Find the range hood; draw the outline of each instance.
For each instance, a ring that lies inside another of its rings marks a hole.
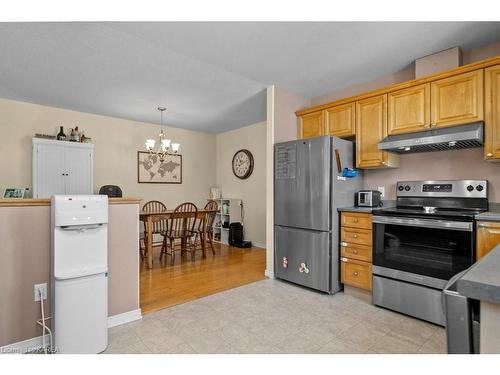
[[[378,144],[378,149],[399,154],[415,153],[422,152],[452,150],[479,147],[483,146],[483,121],[470,124],[431,130],[422,132],[397,135],[392,135],[385,138]]]

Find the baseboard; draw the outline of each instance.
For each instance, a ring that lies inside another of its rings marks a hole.
[[[271,271],[266,269],[265,272],[265,276],[271,279],[275,279],[274,271]]]
[[[43,343],[42,336],[38,336],[33,338],[18,342],[10,344],[0,347],[0,354],[20,354],[32,351],[36,349],[42,348]],[[123,313],[111,316],[108,317],[108,328],[109,328],[124,324],[137,320],[142,319],[141,309],[136,309]],[[49,337],[50,336],[46,335],[46,344],[49,344]]]
[[[266,245],[265,243],[253,242],[252,241],[252,246],[254,247],[263,248],[261,249],[266,249]]]
[[[109,328],[124,324],[137,320],[142,319],[142,315],[140,307],[139,309],[129,311],[119,314],[111,316],[108,317],[108,328]]]

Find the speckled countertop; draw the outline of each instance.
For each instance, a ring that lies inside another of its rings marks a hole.
[[[500,303],[500,244],[499,244],[479,261],[472,266],[458,281],[457,287],[460,294],[474,299],[496,303]]]
[[[393,207],[397,204],[396,203],[395,201],[383,201],[383,206],[377,207],[361,207],[355,206],[338,208],[337,210],[340,212],[355,212],[366,213],[370,213],[374,210],[380,209],[383,208]]]
[[[500,203],[491,203],[490,201],[489,206],[489,211],[476,215],[475,218],[476,220],[491,221],[500,221]]]

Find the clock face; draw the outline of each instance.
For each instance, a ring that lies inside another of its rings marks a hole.
[[[232,166],[233,172],[235,176],[241,179],[245,179],[249,177],[253,170],[254,163],[253,156],[250,151],[242,149],[236,152],[234,156],[233,155]]]

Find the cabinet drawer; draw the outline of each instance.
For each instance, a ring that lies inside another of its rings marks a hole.
[[[341,256],[344,257],[355,259],[367,262],[372,262],[372,248],[371,246],[355,244],[341,241]]]
[[[370,263],[365,262],[343,257],[341,260],[341,280],[344,284],[368,290],[372,290],[372,267]]]
[[[372,232],[371,230],[355,228],[345,227],[341,227],[341,240],[348,243],[352,243],[364,245],[372,245]]]
[[[341,224],[342,226],[358,228],[368,229],[372,229],[372,219],[371,214],[361,213],[345,212],[341,212]]]

